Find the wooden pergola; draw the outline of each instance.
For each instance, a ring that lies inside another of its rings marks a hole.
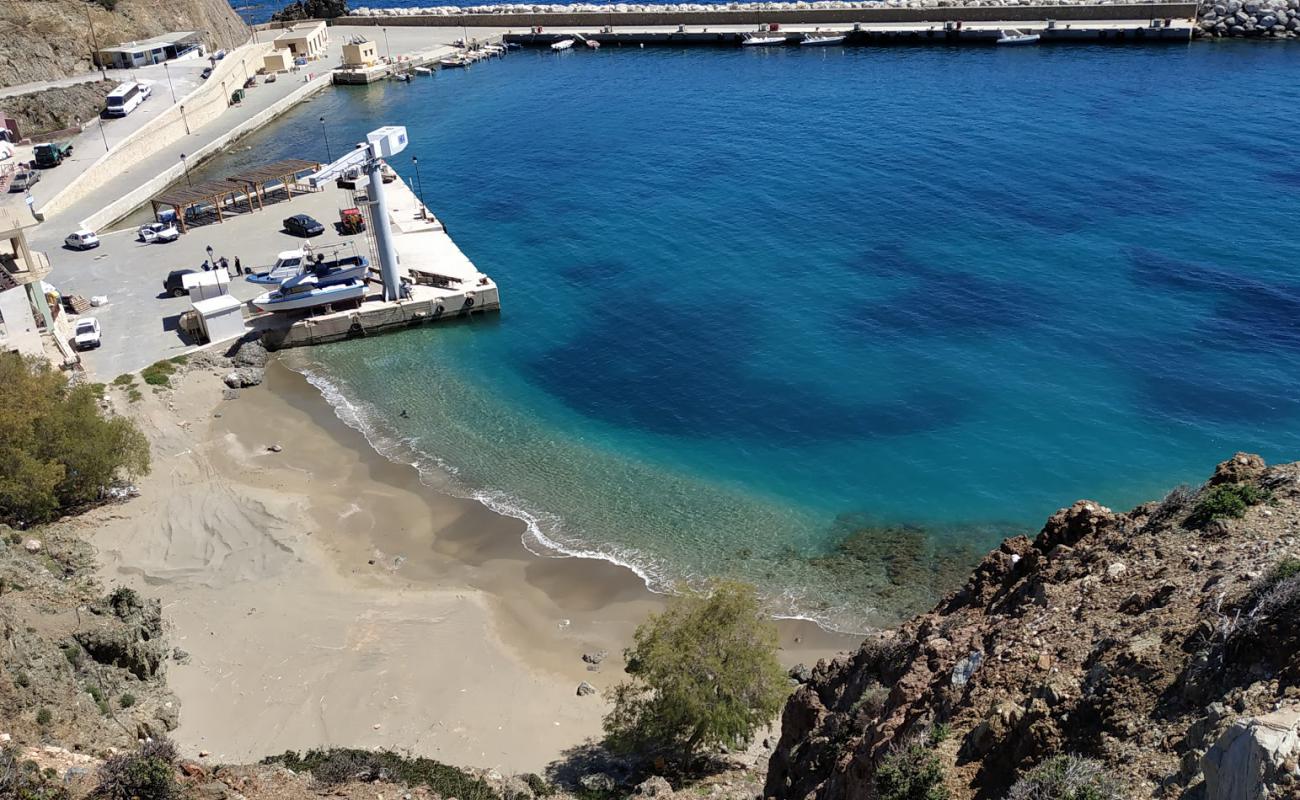
[[[259,208],[264,208],[266,200],[273,190],[269,188],[272,184],[280,184],[284,189],[288,198],[292,198],[293,186],[300,175],[318,171],[321,166],[320,162],[298,159],[286,159],[250,169],[228,177],[227,181],[239,185],[250,199],[255,197]]]
[[[264,208],[268,198],[275,190],[269,187],[280,183],[288,197],[292,199],[293,187],[300,175],[320,170],[321,162],[298,159],[288,159],[248,169],[221,181],[209,181],[193,185],[173,187],[150,199],[157,220],[160,208],[169,208],[174,211],[180,231],[187,232],[186,211],[211,205],[219,222],[224,222],[223,209],[233,211],[246,203],[249,212]]]
[[[176,186],[150,199],[155,219],[158,219],[160,207],[173,209],[178,226],[182,232],[186,232],[186,210],[212,205],[218,221],[224,221],[223,207],[235,208],[243,194],[239,186],[226,181],[212,181],[188,186]],[[244,197],[250,212],[253,210],[251,198]]]

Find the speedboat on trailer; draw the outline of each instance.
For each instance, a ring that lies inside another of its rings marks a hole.
[[[316,276],[309,274],[302,274],[285,282],[279,289],[260,295],[252,301],[253,305],[263,311],[277,312],[303,310],[331,304],[349,302],[363,299],[366,292],[365,282],[358,280],[324,285],[318,284]]]
[[[277,286],[300,273],[307,257],[306,252],[300,249],[298,250],[280,252],[274,265],[268,270],[258,273],[250,273],[245,277],[250,282]]]

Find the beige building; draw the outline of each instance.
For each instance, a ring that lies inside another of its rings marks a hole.
[[[373,66],[378,62],[377,47],[375,42],[363,39],[358,39],[347,43],[343,46],[342,63],[345,68],[361,68]]]
[[[0,352],[13,352],[42,357],[47,355],[41,334],[56,331],[57,295],[49,297],[42,282],[50,270],[49,261],[43,253],[30,250],[23,229],[35,222],[24,223],[17,213],[7,209],[0,209]],[[55,341],[55,346],[67,357],[72,355],[66,341]],[[57,332],[53,337],[57,340],[63,336]]]
[[[272,52],[264,56],[264,70],[269,73],[282,72],[290,70],[293,64],[293,58],[288,49],[277,49]]]
[[[283,31],[274,41],[275,48],[288,50],[294,59],[303,58],[309,61],[323,58],[329,41],[327,26],[325,22],[318,22],[298,25]]]

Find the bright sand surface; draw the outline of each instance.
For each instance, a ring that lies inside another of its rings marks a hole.
[[[631,572],[603,561],[536,557],[521,545],[522,523],[422,484],[413,468],[384,460],[356,432],[339,422],[323,398],[299,375],[273,362],[264,385],[222,402],[218,373],[191,371],[173,392],[151,393],[130,408],[153,442],[154,469],[140,484],[141,497],[94,513],[105,582],[132,585],[162,598],[173,644],[191,654],[188,663],[169,665],[169,682],[181,700],[181,726],[173,735],[186,752],[208,751],[215,761],[235,762],[313,746],[391,747],[457,764],[512,772],[539,771],[599,731],[607,690],[623,676],[621,654],[637,624],[662,604]],[[810,662],[856,645],[857,639],[831,635],[805,622],[782,622],[783,662]],[[598,671],[590,672],[580,655],[603,649],[611,654]],[[576,697],[576,685],[585,679],[603,692],[597,697]]]

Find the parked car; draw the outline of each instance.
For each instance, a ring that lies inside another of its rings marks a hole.
[[[13,193],[26,192],[36,183],[41,179],[41,172],[30,168],[24,168],[17,171],[9,187],[9,192]]]
[[[213,68],[210,66],[203,69],[200,74],[202,79],[205,80],[209,78],[213,72]]]
[[[164,243],[177,241],[180,234],[175,225],[170,223],[155,222],[140,226],[137,232],[139,241],[146,243]]]
[[[85,250],[95,248],[100,245],[100,240],[93,231],[76,231],[65,238],[65,246],[71,249],[78,250]]]
[[[277,78],[277,73],[270,73],[265,77],[264,82],[268,84],[271,83],[276,82]]]
[[[289,217],[283,221],[284,230],[292,235],[303,237],[317,236],[325,232],[324,226],[306,214],[299,214]]]
[[[101,343],[101,328],[96,318],[82,318],[77,321],[74,328],[73,341],[77,349],[82,350],[99,347]]]
[[[164,282],[164,292],[174,297],[180,297],[186,295],[188,291],[183,284],[183,277],[188,274],[194,274],[197,270],[189,269],[172,270],[167,276]]]

